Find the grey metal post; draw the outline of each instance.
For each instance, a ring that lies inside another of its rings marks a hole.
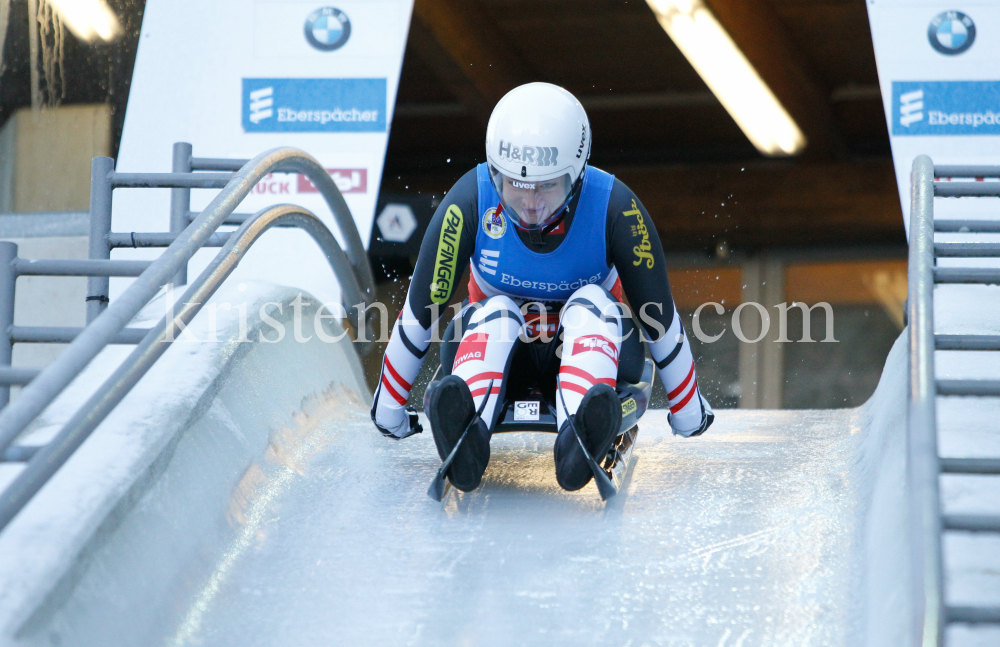
[[[293,205],[278,205],[258,212],[235,232],[213,261],[187,289],[178,302],[184,304],[179,313],[165,315],[157,325],[147,331],[138,346],[65,425],[55,438],[35,455],[25,469],[0,494],[0,532],[21,509],[122,400],[156,360],[165,352],[182,324],[187,325],[230,274],[255,241],[269,228],[283,223],[301,228],[316,241],[337,277],[341,279],[348,299],[361,299],[363,293],[348,260],[331,231],[311,212]],[[94,325],[83,330],[77,340],[87,335],[128,303],[128,295],[137,288],[131,287]],[[10,444],[0,439],[0,457],[9,451]],[[26,391],[18,402],[28,400],[32,394]],[[140,279],[133,286],[142,285]]]
[[[171,192],[170,221],[170,232],[177,235],[188,226],[191,200],[191,188],[172,188]],[[192,169],[191,161],[192,155],[192,144],[184,142],[176,142],[173,147],[172,173],[190,173]],[[187,284],[187,264],[176,275],[172,281],[175,286]]]
[[[76,337],[73,342],[24,389],[19,399],[0,411],[0,451],[4,451],[17,437],[80,372],[130,321],[211,237],[257,183],[276,168],[287,167],[291,171],[305,174],[316,184],[335,210],[334,214],[342,222],[341,233],[349,244],[346,254],[338,247],[334,254],[338,259],[347,260],[350,267],[338,267],[336,272],[340,281],[345,303],[367,303],[375,292],[371,269],[349,210],[335,183],[322,166],[308,155],[292,148],[278,148],[261,153],[234,175],[226,189],[218,194],[156,261],[111,305]],[[348,310],[348,317],[356,327],[356,319]]]
[[[111,249],[107,238],[111,230],[112,186],[110,177],[114,170],[114,159],[106,157],[95,157],[92,162],[90,209],[90,226],[89,259],[110,259]],[[109,300],[109,277],[89,277],[86,301],[86,320],[88,324],[96,319],[107,307]]]
[[[913,548],[913,608],[915,622],[915,646],[934,647],[942,645],[945,625],[941,549],[941,513],[938,485],[940,470],[936,433],[936,383],[934,373],[934,355],[935,347],[933,321],[934,260],[933,235],[934,165],[928,156],[920,156],[914,161],[911,178],[911,219],[909,235],[908,313],[910,350],[909,357],[910,386],[908,420],[908,482],[910,489],[910,512]]]
[[[10,367],[12,358],[12,347],[11,332],[13,322],[16,273],[14,265],[14,261],[18,253],[18,247],[15,243],[7,242],[0,242],[0,367]],[[10,395],[10,385],[0,385],[0,407],[4,407],[9,403]]]

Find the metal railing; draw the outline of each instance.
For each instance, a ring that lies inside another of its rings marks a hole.
[[[1000,257],[1000,243],[935,242],[934,233],[1000,233],[1000,220],[934,220],[934,197],[1000,197],[1000,181],[983,182],[984,178],[1000,178],[1000,166],[935,166],[930,158],[922,155],[914,161],[911,178],[911,201],[908,303],[909,334],[908,483],[911,494],[910,518],[912,527],[914,588],[913,611],[916,646],[935,647],[944,644],[947,623],[1000,623],[1000,606],[948,606],[945,601],[941,541],[943,531],[978,532],[1000,532],[1000,515],[944,515],[940,506],[939,474],[1000,474],[1000,458],[940,458],[937,445],[936,396],[1000,396],[1000,380],[938,380],[934,374],[934,350],[1000,350],[1000,335],[980,335],[934,334],[933,295],[935,284],[963,283],[1000,284],[1000,268],[938,268],[936,257]],[[967,178],[979,181],[936,181],[940,178]]]
[[[95,158],[92,165],[90,259],[74,261],[35,261],[17,258],[17,245],[0,242],[0,380],[4,407],[0,413],[0,460],[26,462],[26,467],[0,495],[0,532],[127,394],[213,294],[263,232],[274,226],[296,227],[308,233],[319,246],[340,283],[343,303],[364,308],[374,299],[374,281],[361,240],[348,207],[330,175],[311,156],[292,148],[272,149],[250,160],[201,160],[191,157],[191,144],[179,143],[174,145],[174,167],[184,164],[187,171],[165,174],[116,174],[111,158]],[[83,328],[23,327],[13,326],[13,300],[16,277],[24,274],[88,275],[87,326]],[[40,447],[13,446],[20,434],[109,343],[135,343],[137,347],[48,444]],[[328,228],[307,209],[281,204],[252,214],[234,214],[234,210],[258,182],[272,172],[300,173],[313,182],[332,210],[346,248],[346,254]],[[171,188],[171,233],[111,233],[112,190],[123,187]],[[185,292],[174,311],[150,329],[128,328],[127,324],[169,283],[186,283],[187,262],[203,246],[221,246],[222,250]],[[53,363],[41,371],[9,367],[13,342],[46,342],[66,341],[71,343]],[[165,252],[155,261],[110,260],[110,250],[127,242],[129,247],[166,246]],[[199,215],[190,213],[190,188],[223,188]],[[111,304],[108,298],[109,276],[136,276],[136,280]],[[26,384],[19,398],[8,405],[10,384]],[[224,166],[233,173],[197,173],[200,168]],[[215,232],[221,225],[240,224],[234,232]],[[362,310],[346,309],[352,325]]]

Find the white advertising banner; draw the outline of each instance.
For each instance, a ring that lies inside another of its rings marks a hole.
[[[905,223],[909,232],[910,172],[914,158],[921,154],[928,154],[936,164],[1000,164],[1000,3],[995,0],[964,0],[949,3],[938,0],[868,0],[868,9],[881,88]],[[972,217],[996,206],[993,200],[937,200],[936,215],[948,217]]]
[[[173,143],[191,142],[195,157],[249,158],[274,147],[291,146],[307,151],[329,170],[344,195],[365,245],[369,241],[413,0],[315,0],[147,0],[116,170],[120,172],[170,172]],[[339,300],[339,288],[318,248],[306,234],[292,230],[271,230],[257,243],[233,275],[235,279],[261,279],[303,288],[326,303]],[[311,210],[338,233],[330,211],[311,182],[295,174],[274,174],[258,185],[237,211],[251,213],[273,204],[295,203]],[[112,227],[116,231],[167,231],[169,224],[169,190],[115,190]],[[190,264],[189,278],[196,276],[219,250],[205,249]],[[192,211],[199,212],[216,194],[217,190],[193,190]],[[114,258],[149,258],[157,254],[148,250],[120,250]],[[124,279],[113,282],[112,293],[124,289]]]

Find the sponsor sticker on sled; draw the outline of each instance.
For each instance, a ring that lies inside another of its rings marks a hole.
[[[515,401],[514,421],[539,421],[539,401]]]
[[[634,398],[629,398],[621,403],[622,413],[623,417],[633,413],[637,410],[637,404]]]

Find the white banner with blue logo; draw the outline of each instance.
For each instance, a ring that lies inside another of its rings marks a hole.
[[[243,128],[248,133],[273,132],[386,132],[386,79],[283,79],[251,78],[243,80]]]
[[[365,244],[370,236],[413,0],[313,0],[147,0],[117,166],[119,172],[170,172],[173,142],[191,142],[195,157],[249,158],[272,147],[293,146],[312,154],[329,171],[343,193]],[[261,279],[305,289],[325,302],[339,301],[339,288],[316,245],[303,232],[271,229],[234,273],[234,279]],[[237,210],[248,213],[278,203],[295,203],[310,209],[337,231],[327,207],[311,182],[296,174],[274,174],[259,185]],[[119,191],[115,191],[113,227],[116,231],[166,231],[169,221],[169,191]],[[218,250],[202,250],[190,264],[189,276],[197,276]],[[205,207],[216,191],[193,191],[192,210]],[[119,250],[115,258],[150,258],[157,253],[146,250]],[[113,293],[119,293],[127,281],[113,279]]]
[[[946,4],[938,0],[868,0],[869,17],[905,225],[909,231],[910,173],[914,158],[921,154],[928,154],[936,164],[1000,164],[1000,3],[995,0],[977,0]],[[935,205],[937,217],[975,217],[996,208],[991,200],[938,200]]]

